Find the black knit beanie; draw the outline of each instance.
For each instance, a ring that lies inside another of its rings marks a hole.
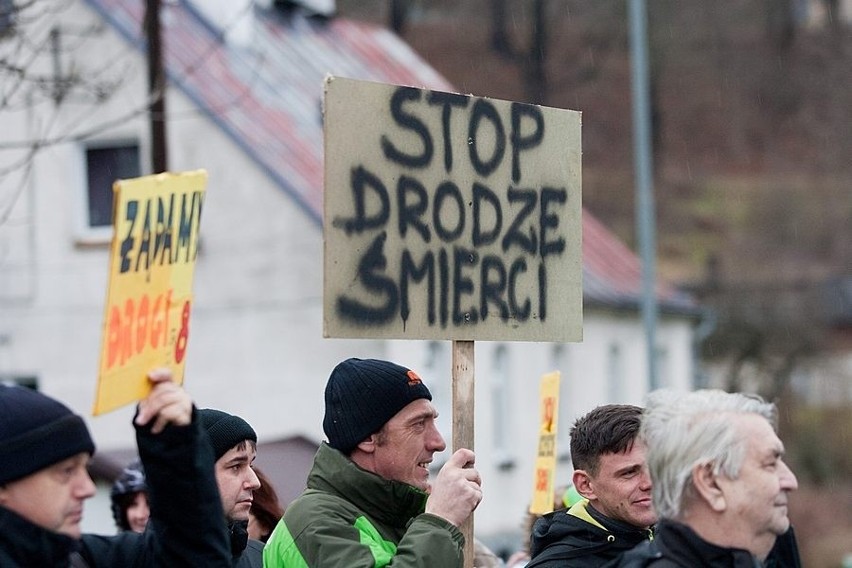
[[[229,450],[244,440],[250,440],[257,443],[257,436],[253,428],[243,419],[219,410],[211,409],[199,409],[197,413],[202,429],[206,431],[214,451],[215,460],[219,459]]]
[[[84,420],[61,403],[32,389],[0,384],[0,485],[19,479],[82,452],[93,454],[95,447]]]
[[[382,360],[350,358],[338,364],[331,373],[325,391],[325,412],[323,427],[330,446],[347,455],[362,441],[379,430],[398,412],[413,401],[423,398],[432,400],[431,393],[415,372],[399,365]]]

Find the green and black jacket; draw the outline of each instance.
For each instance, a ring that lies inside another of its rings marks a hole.
[[[462,567],[464,538],[456,527],[444,519],[424,512],[427,494],[409,485],[384,479],[359,467],[340,452],[323,443],[315,456],[313,467],[308,477],[306,491],[288,507],[264,548],[264,568],[315,568],[344,566],[348,568],[413,567]]]

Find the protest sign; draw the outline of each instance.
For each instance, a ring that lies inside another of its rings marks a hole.
[[[542,376],[540,384],[540,396],[541,418],[538,447],[534,471],[533,490],[533,498],[529,509],[532,514],[544,514],[553,510],[554,498],[554,480],[556,465],[556,444],[558,429],[558,421],[560,373],[556,371]]]
[[[580,341],[582,336],[581,196],[581,121],[579,112],[450,93],[329,77],[325,83],[324,337],[479,340]]]
[[[93,413],[97,415],[143,398],[151,390],[145,375],[156,367],[170,367],[177,383],[182,383],[189,329],[189,318],[192,301],[191,286],[198,249],[198,232],[207,176],[203,170],[183,173],[166,173],[114,182],[113,233],[110,255],[109,283],[104,319],[98,384]]]

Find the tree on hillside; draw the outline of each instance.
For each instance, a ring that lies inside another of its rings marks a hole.
[[[775,183],[751,187],[752,196],[742,198],[739,219],[729,219],[721,260],[713,264],[706,281],[695,290],[705,305],[714,307],[719,325],[703,347],[707,359],[716,362],[727,361],[726,388],[737,391],[751,385],[770,398],[781,397],[795,373],[804,371],[815,361],[831,352],[831,332],[834,321],[844,305],[834,300],[826,284],[834,278],[846,276],[845,267],[852,266],[849,248],[839,243],[848,241],[852,218],[852,210],[843,212],[844,190],[811,182],[800,185]]]
[[[410,0],[389,0],[389,28],[399,35],[403,34],[407,20]]]
[[[548,29],[546,23],[547,19],[546,12],[546,0],[533,0],[530,36],[530,43],[527,67],[528,85],[528,90],[530,102],[537,103],[546,103],[548,84],[546,70]]]
[[[510,36],[507,29],[507,7],[506,0],[491,0],[491,48],[494,52],[503,57],[512,57],[513,51]]]
[[[764,0],[765,4],[766,32],[769,41],[782,53],[790,49],[795,39],[796,33],[796,0]]]

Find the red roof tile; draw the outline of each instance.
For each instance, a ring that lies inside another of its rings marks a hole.
[[[224,43],[223,34],[186,2],[164,4],[162,21],[165,62],[171,84],[182,90],[317,223],[321,225],[323,180],[323,135],[320,111],[322,84],[326,74],[453,92],[453,87],[398,37],[384,28],[344,19],[315,20],[296,15],[288,18],[275,10],[254,7],[255,26],[250,47]],[[585,209],[583,213],[583,279],[585,303],[634,310],[639,304],[641,288],[641,268],[640,259]],[[144,51],[143,27],[144,3],[137,0],[85,0],[129,41]],[[661,309],[692,314],[696,309],[690,297],[661,282],[656,289]]]

